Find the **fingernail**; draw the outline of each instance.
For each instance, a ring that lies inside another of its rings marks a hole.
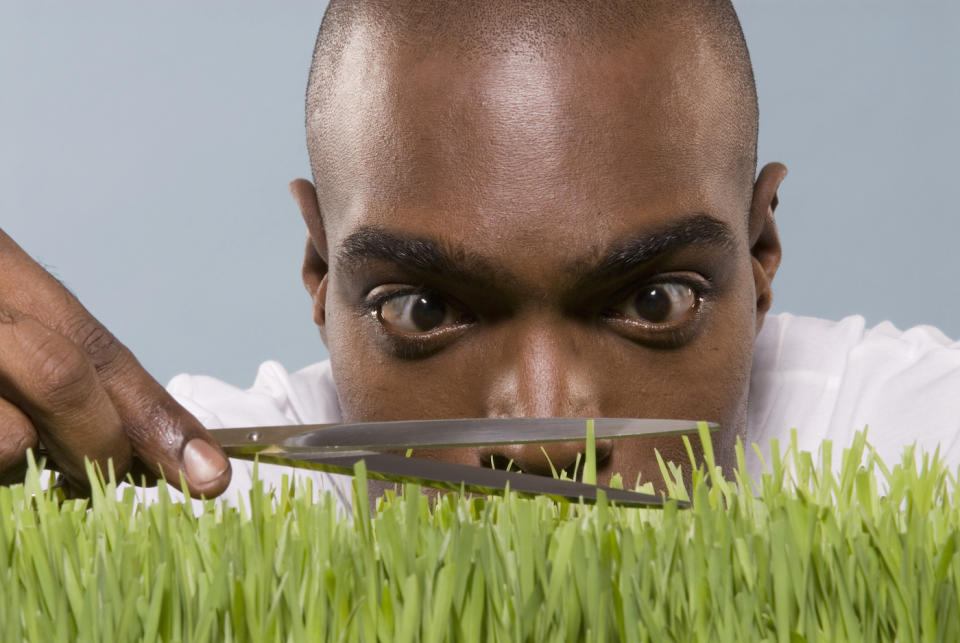
[[[229,466],[228,462],[214,447],[204,440],[199,438],[194,438],[184,447],[183,458],[184,468],[188,480],[195,485],[205,485],[219,478],[225,473]]]

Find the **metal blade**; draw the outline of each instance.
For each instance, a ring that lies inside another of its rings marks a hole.
[[[506,488],[528,496],[544,495],[589,503],[596,503],[598,490],[602,490],[610,501],[622,506],[659,507],[664,503],[663,497],[530,474],[483,468],[425,459],[373,452],[357,452],[340,454],[320,453],[310,455],[298,451],[289,457],[278,451],[261,454],[257,459],[267,462],[297,466],[334,473],[353,474],[355,463],[364,459],[368,477],[393,482],[411,482],[432,487],[454,491],[462,490],[482,494],[503,493]],[[688,507],[689,503],[677,499],[678,507]]]
[[[280,447],[286,450],[315,449],[331,452],[346,450],[401,450],[411,448],[437,448],[505,444],[585,440],[586,418],[528,418],[472,419],[423,420],[304,426],[254,427],[243,429],[223,429],[210,431],[229,455],[254,454],[270,447]],[[697,422],[688,420],[599,418],[594,420],[596,439],[691,433],[697,432]],[[719,427],[715,424],[710,424],[711,431]]]

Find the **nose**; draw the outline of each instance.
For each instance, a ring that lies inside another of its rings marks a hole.
[[[538,475],[551,476],[555,470],[557,476],[566,471],[567,478],[581,477],[584,467],[585,442],[571,441],[539,444],[495,445],[479,449],[480,465],[505,470],[509,465],[511,470],[517,470]],[[597,440],[596,447],[597,470],[601,470],[610,458],[613,448],[613,440]]]
[[[488,417],[594,417],[600,415],[599,411],[603,373],[596,372],[596,359],[590,359],[589,332],[573,323],[548,320],[533,320],[525,324],[520,323],[501,329],[499,351],[486,357],[489,367],[483,403],[483,412]]]
[[[600,417],[600,391],[595,390],[600,378],[592,371],[583,339],[574,324],[544,323],[519,324],[505,333],[497,359],[496,376],[487,392],[484,412],[489,417]],[[550,475],[554,469],[558,475],[564,470],[571,478],[577,465],[577,455],[585,452],[585,441],[571,441],[536,444],[498,445],[477,449],[478,465],[503,469],[512,461],[512,468],[540,475]],[[613,441],[597,440],[596,448],[598,470],[609,459],[613,449]],[[583,460],[581,456],[579,468],[583,470]]]

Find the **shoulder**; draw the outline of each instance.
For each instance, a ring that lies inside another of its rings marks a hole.
[[[915,442],[931,453],[938,446],[954,460],[960,460],[960,447],[955,446],[960,428],[960,345],[932,326],[918,326],[901,332],[890,321],[868,328],[861,316],[852,316],[836,322],[784,314],[769,317],[755,344],[754,367],[751,384],[750,430],[748,437],[785,437],[791,428],[797,428],[803,447],[815,451],[822,439],[831,439],[840,447],[849,444],[854,431],[868,427],[868,440],[887,461],[898,460],[904,447]]]

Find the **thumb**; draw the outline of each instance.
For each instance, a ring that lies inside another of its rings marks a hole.
[[[124,350],[125,356],[101,372],[101,379],[120,417],[124,431],[130,441],[134,454],[149,471],[177,484],[182,473],[191,496],[213,498],[223,492],[229,484],[231,476],[229,461],[214,437],[156,381],[145,371],[128,351]]]

